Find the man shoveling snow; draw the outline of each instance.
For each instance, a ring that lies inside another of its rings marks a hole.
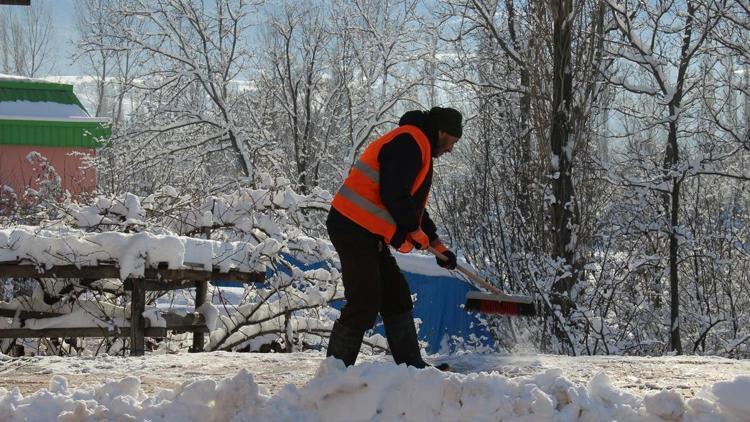
[[[336,357],[349,366],[355,363],[365,331],[373,327],[379,313],[382,318],[388,342],[394,361],[418,368],[427,367],[421,355],[413,319],[410,289],[389,249],[389,245],[405,253],[415,249],[425,250],[430,246],[446,257],[446,261],[436,259],[439,266],[450,269],[456,268],[456,256],[438,238],[436,226],[425,211],[433,174],[433,159],[451,151],[462,134],[462,115],[456,109],[435,107],[428,112],[410,111],[402,116],[398,127],[370,144],[356,162],[333,200],[327,223],[329,236],[340,257],[346,302],[339,318],[334,324],[326,355]]]

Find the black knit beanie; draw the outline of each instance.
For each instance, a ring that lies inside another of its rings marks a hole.
[[[460,112],[455,109],[451,108],[434,107],[428,112],[437,129],[446,132],[451,135],[460,138],[462,135],[462,116]]]

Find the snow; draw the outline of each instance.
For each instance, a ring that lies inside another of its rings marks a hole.
[[[559,155],[553,154],[551,156],[551,165],[553,170],[558,171],[559,171],[560,165]]]
[[[55,328],[94,327],[99,327],[113,329],[119,327],[130,326],[126,316],[129,312],[123,307],[119,307],[109,306],[91,301],[78,301],[73,306],[73,311],[57,317],[38,319],[28,319],[24,321],[24,328],[40,330],[42,329]],[[151,319],[154,315],[148,314],[143,316]]]
[[[19,81],[33,83],[49,83],[46,80],[38,78],[32,78],[23,76],[7,74],[0,73],[0,81],[4,81],[19,82]]]
[[[431,254],[414,252],[405,255],[392,249],[392,253],[402,271],[417,274],[429,276],[456,277],[455,273],[436,265],[435,257]],[[471,267],[462,262],[460,263],[470,268]]]
[[[750,390],[750,376],[739,376],[730,382],[720,382],[713,385],[710,391],[717,401],[737,415],[743,415],[746,417],[750,415],[750,402],[749,398]]]
[[[48,118],[65,118],[88,117],[85,111],[79,106],[75,104],[65,104],[53,102],[39,101],[5,101],[0,103],[0,116],[7,117],[25,117]]]
[[[48,268],[58,265],[97,266],[101,262],[118,262],[121,276],[122,281],[131,276],[143,278],[146,267],[155,267],[160,263],[166,263],[169,269],[200,267],[207,271],[217,267],[222,273],[234,269],[245,272],[265,271],[264,259],[280,250],[281,244],[273,239],[269,239],[255,246],[245,242],[223,242],[170,235],[158,235],[144,232],[130,234],[115,232],[91,233],[69,228],[48,229],[26,226],[17,226],[13,228],[0,230],[0,262],[13,262],[25,260],[41,267]]]
[[[686,407],[682,398],[677,392],[665,390],[653,395],[649,395],[644,398],[644,404],[649,413],[668,420],[677,420],[685,413]]]
[[[150,327],[159,327],[166,328],[167,324],[166,323],[166,319],[162,316],[161,311],[156,307],[152,307],[154,308],[149,308],[145,310],[141,315],[150,322]],[[83,326],[82,324],[78,326]]]
[[[216,352],[178,355],[154,354],[144,357],[43,357],[18,359],[0,356],[0,421],[48,420],[79,421],[97,420],[273,421],[440,420],[585,421],[742,421],[750,418],[750,363],[714,357],[678,357],[644,358],[623,357],[505,356],[494,354],[469,354],[429,357],[432,361],[447,360],[459,371],[451,373],[428,368],[423,370],[393,364],[386,356],[362,356],[358,364],[348,369],[334,359],[325,359],[321,352],[266,354]],[[648,384],[647,377],[654,376],[656,385]],[[686,391],[683,384],[693,387]]]
[[[203,315],[206,322],[206,325],[210,331],[216,330],[218,326],[219,316],[220,313],[218,308],[210,302],[207,302],[197,308],[195,311]]]

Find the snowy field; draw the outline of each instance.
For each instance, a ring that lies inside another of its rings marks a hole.
[[[91,421],[98,420],[243,421],[248,420],[301,421],[397,420],[536,421],[602,421],[615,420],[750,421],[750,362],[710,357],[568,357],[543,355],[511,356],[468,354],[428,357],[429,361],[449,362],[456,372],[443,373],[433,369],[417,370],[392,364],[387,356],[361,356],[358,365],[347,370],[317,352],[282,354],[217,353],[152,355],[144,357],[70,357],[0,358],[0,421]]]

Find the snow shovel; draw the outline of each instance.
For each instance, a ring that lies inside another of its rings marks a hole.
[[[469,291],[466,295],[466,302],[464,308],[467,311],[472,311],[487,314],[494,314],[520,316],[535,316],[537,307],[532,297],[523,295],[508,295],[472,271],[461,265],[457,264],[455,269],[483,288],[491,293],[486,293],[478,291]],[[439,259],[446,261],[448,258],[430,246],[428,250]]]

